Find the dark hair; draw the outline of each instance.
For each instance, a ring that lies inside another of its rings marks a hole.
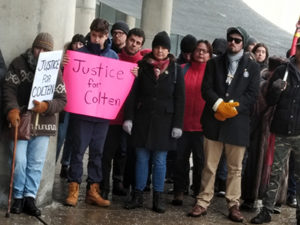
[[[106,20],[99,18],[95,18],[97,19],[94,19],[90,26],[90,30],[92,31],[101,32],[108,33],[109,31],[109,24]]]
[[[145,40],[145,34],[143,30],[139,28],[134,28],[130,30],[129,31],[127,35],[127,39],[128,38],[132,35],[139,36],[137,37],[141,37],[143,38],[142,45],[144,44]]]
[[[192,58],[194,53],[194,52],[199,44],[202,43],[204,43],[206,46],[208,50],[208,52],[210,56],[211,59],[213,53],[213,49],[212,46],[208,40],[198,40],[196,44],[196,47],[193,49],[192,54]]]
[[[253,52],[255,55],[256,50],[260,47],[261,47],[265,48],[266,52],[266,57],[264,61],[264,62],[268,60],[269,56],[269,54],[267,46],[263,43],[257,43],[252,50],[252,54]]]

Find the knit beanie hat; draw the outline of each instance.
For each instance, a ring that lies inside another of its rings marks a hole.
[[[129,31],[129,27],[125,22],[121,21],[118,21],[120,22],[116,22],[115,25],[114,23],[111,29],[111,34],[113,34],[113,31],[116,30],[121,30],[127,35]]]
[[[158,33],[157,33],[154,38],[152,42],[152,49],[158,46],[161,46],[167,48],[170,52],[171,47],[171,43],[170,38],[166,31],[162,31]]]
[[[191,53],[196,47],[197,40],[193,35],[189,34],[185,36],[184,36],[180,43],[180,46],[181,52],[186,53]]]
[[[241,35],[241,36],[243,40],[243,46],[245,46],[248,40],[249,36],[246,31],[247,30],[245,30],[241,27],[237,26],[239,27],[231,27],[227,29],[227,38],[228,38],[230,34],[236,33],[240,35]]]
[[[54,44],[53,37],[48,33],[39,33],[36,37],[32,45],[32,48],[36,47],[37,48],[42,48],[46,50],[51,51],[53,50]]]
[[[227,41],[223,38],[217,38],[213,41],[212,46],[213,50],[213,54],[217,55],[221,55],[225,53],[227,48]]]
[[[71,44],[78,42],[82,42],[80,43],[84,44],[86,43],[86,41],[83,35],[81,34],[75,34],[72,39]]]

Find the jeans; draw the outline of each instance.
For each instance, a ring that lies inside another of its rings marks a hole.
[[[46,156],[49,142],[49,136],[40,136],[36,137],[33,137],[29,140],[18,140],[15,158],[14,183],[13,181],[13,194],[14,198],[20,199],[24,197],[31,197],[35,198],[39,187],[42,172]],[[13,147],[13,142],[11,142],[10,147],[11,152],[10,159],[10,163],[12,159]]]
[[[163,192],[164,190],[164,184],[166,172],[166,163],[167,151],[153,151],[143,148],[137,148],[136,151],[136,190],[143,191],[146,186],[148,176],[150,155],[152,154],[152,176],[153,190],[159,192]]]
[[[56,163],[58,159],[61,151],[61,149],[65,141],[67,134],[68,127],[69,123],[69,119],[70,115],[68,112],[65,112],[64,121],[63,123],[59,123],[58,130],[57,144],[56,157]],[[70,161],[70,155],[71,153],[70,148],[66,148],[64,145],[63,153],[61,161],[62,166],[63,165],[69,165]]]

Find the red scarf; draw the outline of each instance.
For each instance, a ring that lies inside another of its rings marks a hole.
[[[149,58],[148,62],[152,65],[153,65],[154,73],[156,77],[157,80],[161,74],[164,73],[164,72],[168,67],[170,60],[169,62],[169,58],[168,58],[165,60],[158,61],[152,58]]]
[[[126,52],[125,48],[122,48],[121,53],[118,54],[119,58],[119,59],[124,61],[136,63],[142,59],[143,57],[143,56],[139,50],[135,55],[130,55]]]

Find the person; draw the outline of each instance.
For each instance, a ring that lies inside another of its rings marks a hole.
[[[104,199],[108,199],[110,188],[110,179],[111,163],[112,159],[114,160],[113,167],[113,194],[120,195],[126,195],[127,193],[124,187],[123,182],[123,177],[125,169],[126,164],[127,148],[126,133],[122,128],[124,111],[124,107],[122,107],[117,116],[115,120],[110,121],[110,125],[108,131],[104,146],[102,162],[103,179],[101,183],[101,188],[102,192],[101,194]],[[145,35],[143,30],[138,28],[132,28],[128,33],[125,46],[118,55],[120,60],[122,60],[134,63],[138,63],[143,57],[141,54],[141,50],[143,45],[145,41]]]
[[[185,106],[184,115],[183,136],[178,140],[177,151],[177,157],[175,163],[174,197],[172,204],[175,205],[182,205],[183,201],[183,196],[185,189],[185,181],[189,174],[189,169],[185,170],[182,168],[187,168],[191,152],[193,153],[193,182],[194,196],[198,195],[200,190],[201,176],[204,161],[203,150],[203,139],[202,126],[200,122],[205,103],[201,94],[201,86],[207,61],[212,57],[212,45],[206,40],[198,40],[196,46],[192,53],[191,62],[183,67],[185,83]]]
[[[115,51],[116,53],[120,53],[124,46],[125,48],[127,35],[129,31],[129,27],[128,26],[125,22],[121,21],[119,21],[114,24],[113,25],[111,29],[112,40],[112,44],[111,49]]]
[[[57,143],[56,158],[56,162],[58,160],[62,146],[64,145],[61,161],[61,166],[60,177],[65,178],[67,178],[69,166],[70,165],[71,153],[71,148],[70,148],[72,141],[70,134],[67,133],[67,130],[69,122],[69,113],[64,111],[62,111],[59,116],[59,123],[58,134]],[[80,48],[84,46],[86,41],[85,40],[84,36],[81,34],[75,34],[72,38],[71,42],[66,46],[66,50],[71,50],[75,51]],[[66,143],[65,141],[66,138]]]
[[[15,160],[15,164],[13,188],[13,194],[14,202],[11,208],[11,212],[18,214],[22,212],[35,216],[41,216],[41,211],[35,206],[35,200],[40,183],[43,168],[47,152],[49,141],[49,137],[56,135],[56,118],[55,113],[62,111],[66,103],[66,96],[65,87],[62,78],[61,72],[59,72],[53,98],[53,100],[41,101],[33,100],[34,108],[32,109],[31,130],[31,136],[29,140],[18,140]],[[39,33],[34,40],[31,48],[21,55],[13,60],[8,69],[5,79],[3,89],[3,95],[4,111],[11,126],[15,128],[19,125],[21,114],[27,110],[29,100],[35,72],[38,60],[39,54],[43,52],[52,51],[54,44],[53,37],[48,33]],[[10,145],[11,154],[13,150],[13,141]]]
[[[222,38],[216,38],[212,43],[213,53],[213,57],[215,57],[221,55],[225,53],[227,48],[227,43],[226,39]]]
[[[132,134],[133,144],[136,149],[136,169],[135,173],[136,177],[135,188],[132,199],[125,206],[126,209],[132,209],[142,207],[143,203],[143,191],[147,182],[150,155],[152,155],[152,165],[153,201],[152,210],[161,214],[165,212],[165,207],[163,197],[165,174],[166,176],[166,159],[168,150],[175,149],[177,139],[182,135],[182,129],[184,106],[184,80],[182,75],[180,66],[175,63],[175,57],[170,52],[171,45],[169,35],[164,31],[156,34],[152,42],[152,52],[147,55],[138,63],[139,71],[128,99],[126,103],[123,128],[127,133]]]
[[[2,109],[2,96],[3,82],[6,72],[7,69],[5,63],[4,58],[3,58],[1,50],[0,51],[0,100],[1,98],[0,105],[0,109]],[[0,129],[2,132],[3,116],[3,110],[1,110],[0,113]]]
[[[268,67],[268,63],[269,53],[267,46],[263,43],[257,43],[252,50],[253,55],[254,54],[256,62],[260,65],[260,70],[266,69]]]
[[[244,54],[243,46],[247,41],[247,32],[241,27],[231,27],[227,29],[227,43],[228,45],[226,54],[213,58],[207,62],[206,68],[201,90],[204,99],[206,103],[201,119],[204,135],[204,150],[205,160],[201,183],[201,192],[197,197],[197,201],[195,205],[188,215],[195,217],[207,214],[207,208],[210,204],[213,194],[215,175],[218,163],[224,148],[228,170],[225,196],[229,210],[229,219],[236,222],[242,222],[244,218],[239,209],[239,200],[241,193],[241,179],[242,163],[246,147],[249,143],[250,130],[249,123],[249,116],[250,110],[255,101],[258,94],[259,82],[259,66],[249,58],[249,56]]]
[[[99,184],[102,179],[102,156],[103,148],[110,120],[72,113],[70,113],[69,130],[71,131],[72,141],[72,151],[69,171],[68,176],[69,187],[68,190],[68,196],[66,199],[65,204],[71,206],[76,206],[78,200],[79,190],[79,186],[82,180],[83,166],[83,157],[87,147],[89,147],[89,151],[87,184],[87,188],[85,202],[89,204],[94,204],[98,206],[110,206],[110,201],[104,199],[99,195],[100,191]],[[111,48],[111,41],[108,37],[109,25],[107,21],[100,18],[95,18],[90,25],[90,37],[85,46],[77,50],[79,52],[91,54],[111,58],[118,59],[117,55]]]
[[[300,150],[299,152],[300,125],[299,121],[300,117],[299,104],[298,104],[300,97],[299,87],[300,85],[299,81],[300,71],[300,39],[298,39],[296,46],[296,54],[290,58],[289,62],[279,67],[275,70],[274,74],[270,80],[270,85],[269,85],[266,98],[268,105],[276,105],[273,119],[271,123],[271,132],[275,134],[275,145],[274,156],[269,183],[263,197],[263,207],[259,213],[255,217],[251,219],[251,223],[258,224],[266,223],[271,221],[271,214],[273,211],[280,184],[280,179],[284,168],[288,162],[289,155],[291,150],[294,150],[295,166],[295,176],[297,185],[296,196],[299,203],[300,192],[299,187],[299,172]],[[300,224],[300,207],[298,203],[296,214],[297,224]]]
[[[189,34],[185,35],[187,36],[184,36],[180,43],[180,49],[181,51],[176,61],[179,64],[185,64],[189,62],[190,62],[191,58],[192,51],[193,51],[196,45],[197,40],[193,35]]]
[[[257,43],[257,40],[253,37],[249,37],[246,44],[245,43],[244,51],[247,52],[252,52],[252,50]]]

